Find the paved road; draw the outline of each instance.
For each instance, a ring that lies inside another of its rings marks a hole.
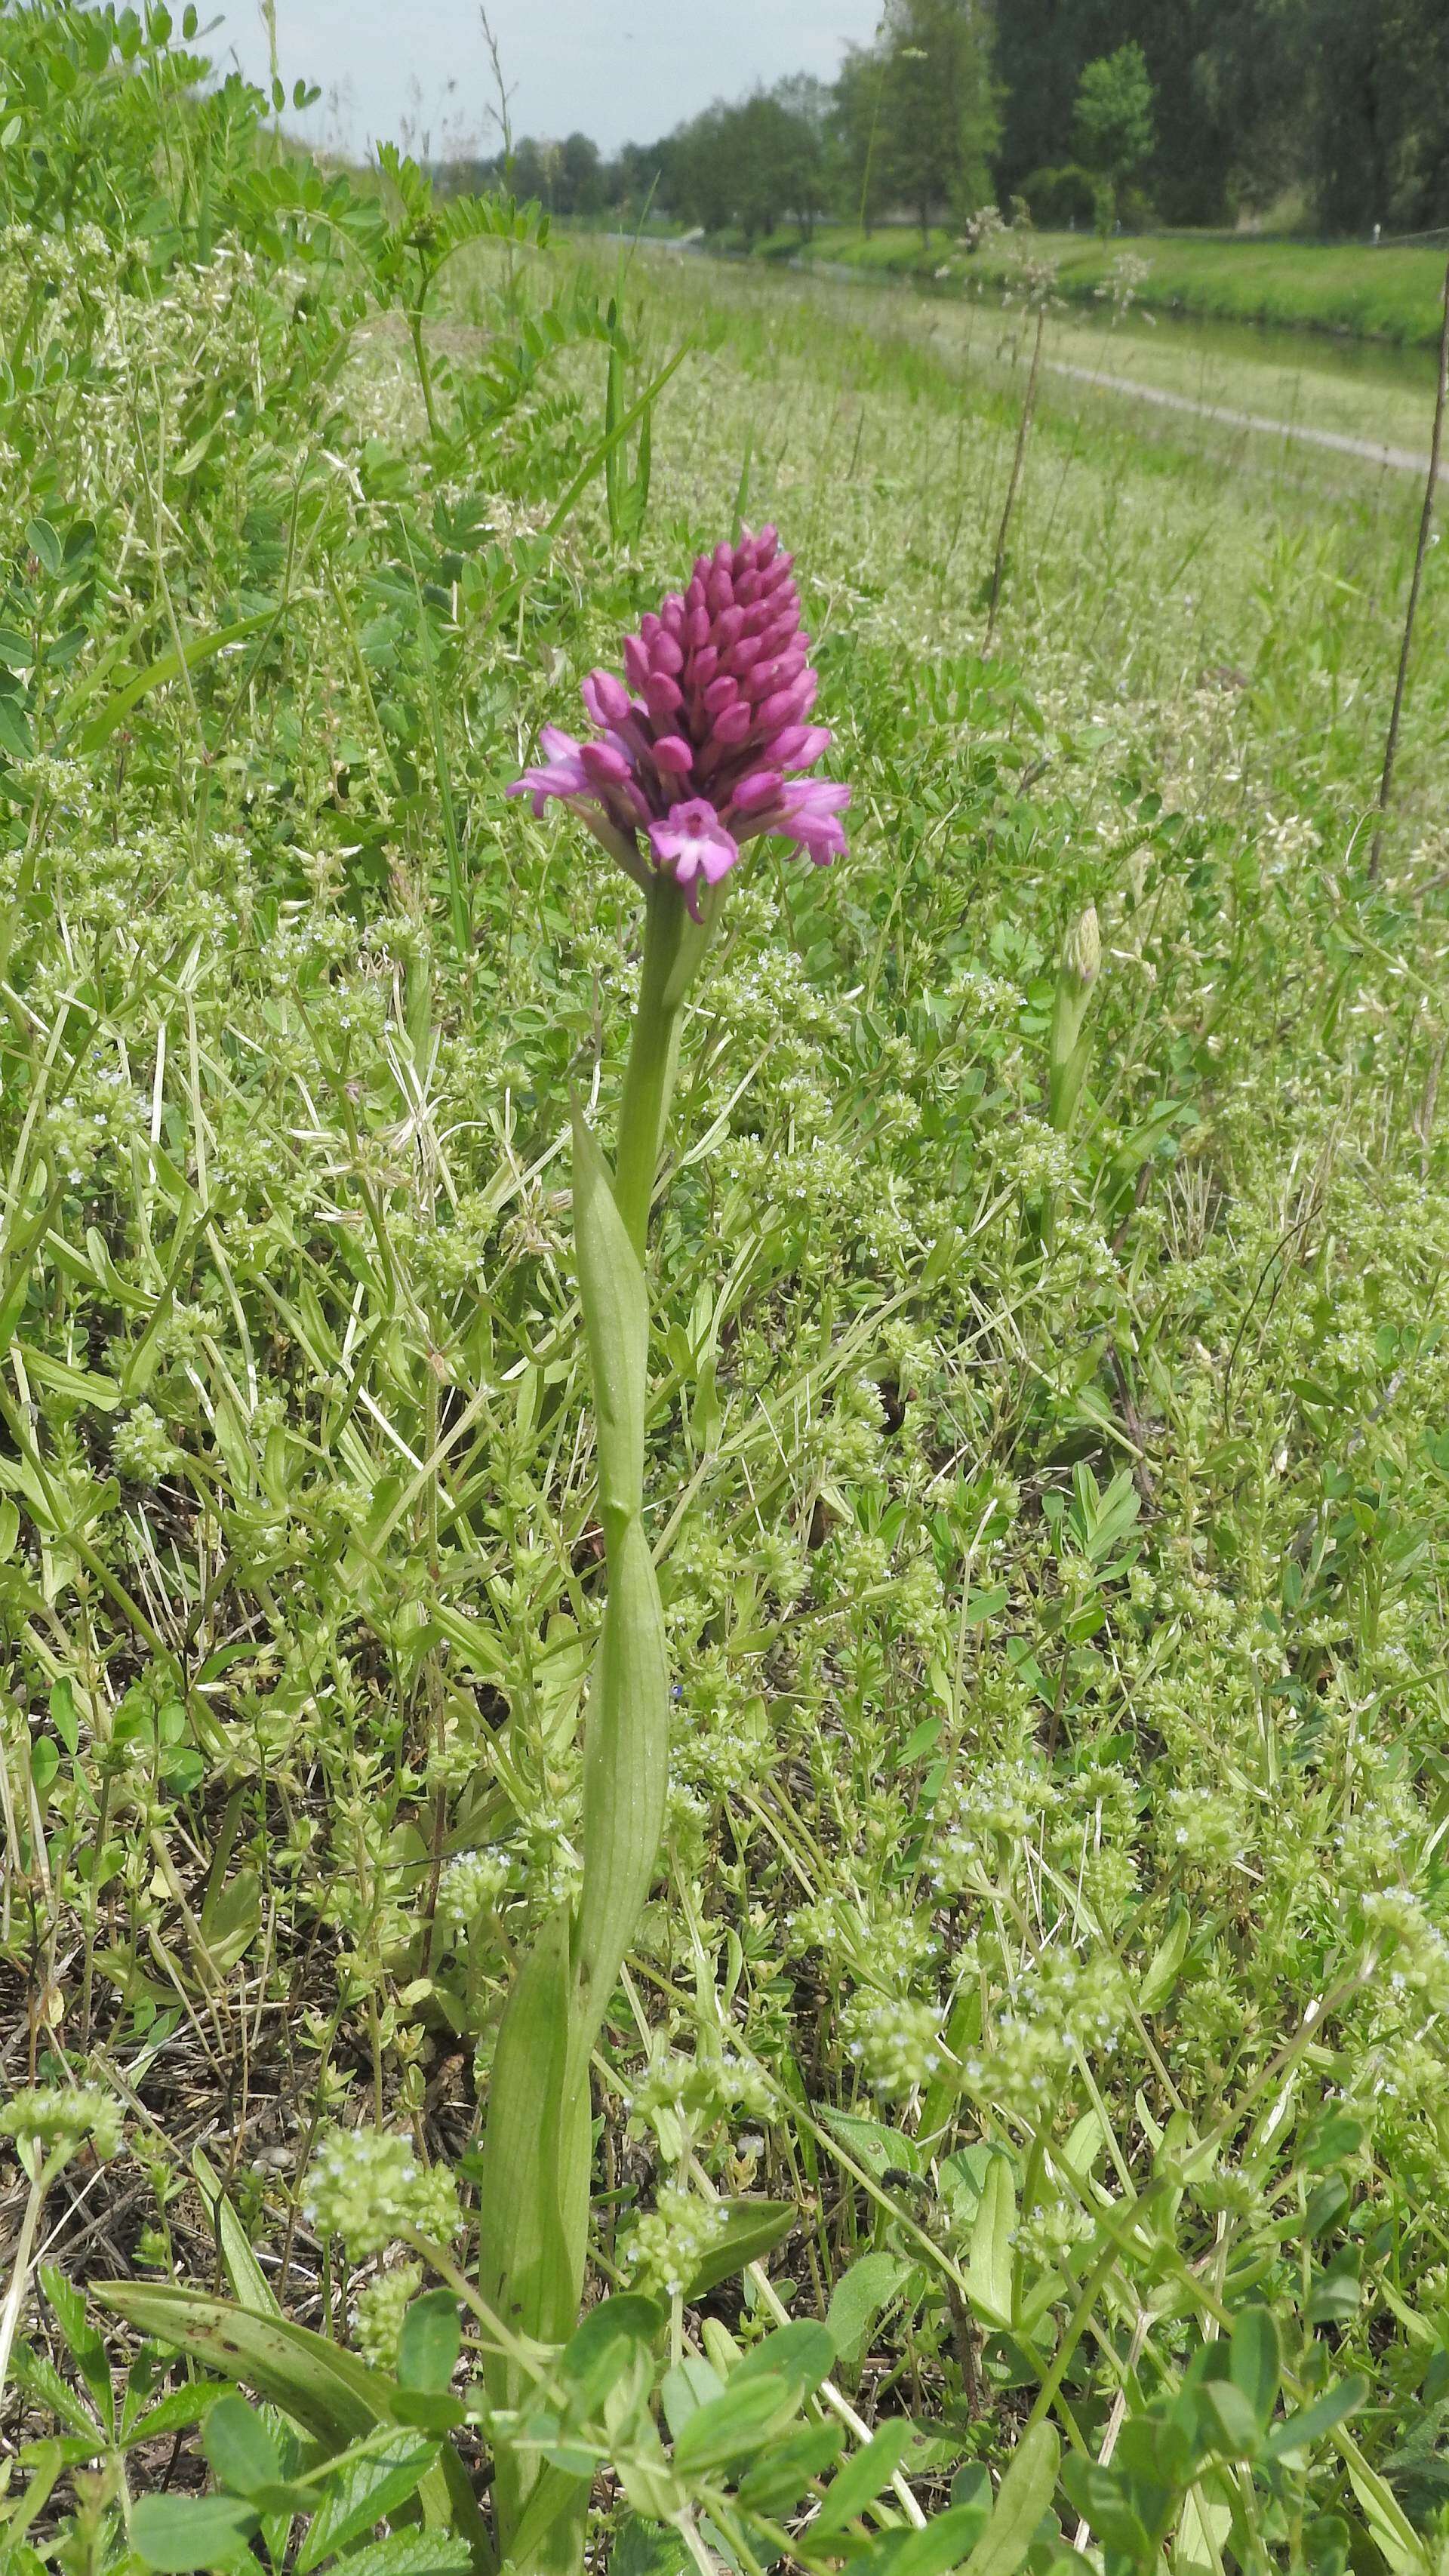
[[[1293,439],[1348,455],[1375,465],[1412,472],[1422,479],[1427,475],[1429,460],[1427,454],[1297,422],[1291,422],[1211,404],[1127,377],[1107,374],[1064,361],[1047,359],[1043,363],[1050,372],[1157,406],[1211,420],[1227,426]],[[1441,477],[1449,471],[1448,459],[1441,466]]]

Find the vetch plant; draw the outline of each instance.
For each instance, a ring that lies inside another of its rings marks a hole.
[[[545,763],[526,772],[513,792],[565,803],[639,884],[647,899],[643,960],[612,1175],[581,1115],[574,1120],[574,1215],[580,1294],[595,1393],[600,1499],[608,1588],[585,1725],[580,1893],[546,1922],[516,1974],[499,2033],[490,2093],[480,2200],[480,2292],[510,2329],[547,2344],[567,2339],[582,2298],[590,2191],[589,2059],[652,1879],[663,1824],[668,1762],[668,1683],[663,1616],[642,1507],[649,1309],[643,1269],[651,1199],[676,1075],[683,1005],[718,921],[722,885],[747,842],[773,833],[824,865],[843,850],[848,787],[805,778],[832,738],[811,720],[817,689],[789,558],[770,527],[698,559],[686,590],[670,596],[624,645],[625,681],[598,670],[583,685],[593,739],[544,728]],[[581,2564],[588,2481],[580,2481],[545,2519],[535,2462],[501,2452],[494,2482],[500,2555],[514,2556],[526,2519],[529,2564],[563,2571]],[[524,2393],[517,2364],[501,2354],[489,2366],[492,2404],[516,2408]]]

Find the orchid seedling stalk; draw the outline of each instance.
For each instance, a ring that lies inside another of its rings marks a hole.
[[[1086,1023],[1101,962],[1100,930],[1095,906],[1090,903],[1072,925],[1063,946],[1055,990],[1050,1040],[1048,1112],[1051,1125],[1063,1134],[1072,1128],[1091,1051]]]
[[[480,2292],[510,2331],[545,2344],[565,2340],[578,2316],[586,2266],[591,2160],[590,2060],[652,1882],[663,1828],[668,1776],[669,1686],[663,1613],[642,1509],[649,1316],[644,1272],[649,1220],[676,1079],[685,1003],[726,899],[727,880],[749,842],[771,836],[823,865],[843,852],[848,787],[808,776],[832,739],[812,718],[817,689],[789,558],[770,527],[698,559],[685,591],[670,595],[623,645],[624,678],[598,669],[583,684],[590,738],[543,727],[544,759],[513,785],[541,818],[552,800],[564,804],[638,884],[646,901],[641,978],[619,1111],[613,1172],[577,1108],[574,1117],[574,1232],[580,1299],[593,1385],[607,1590],[585,1718],[580,1892],[546,1918],[516,1973],[503,2014],[490,2084],[480,2196]],[[494,2495],[500,2561],[526,2576],[578,2576],[583,2560],[589,2482],[507,2444],[497,2454]],[[498,2354],[486,2370],[491,2405],[511,2411],[527,2394],[516,2365]]]

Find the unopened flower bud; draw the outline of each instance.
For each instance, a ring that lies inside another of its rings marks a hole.
[[[1100,968],[1101,956],[1100,930],[1095,905],[1089,902],[1068,933],[1062,956],[1062,974],[1069,977],[1084,991],[1093,983]]]

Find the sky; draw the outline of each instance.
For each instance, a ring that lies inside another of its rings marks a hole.
[[[833,79],[846,43],[870,41],[882,0],[487,0],[508,88],[514,133],[557,137],[583,129],[608,153],[627,139],[651,141],[711,101],[800,70]],[[279,66],[289,88],[299,74],[320,85],[324,97],[306,118],[287,120],[314,140],[359,153],[376,137],[439,153],[480,142],[486,152],[497,147],[493,80],[476,0],[276,0]],[[207,42],[214,61],[261,80],[269,71],[266,33],[255,0],[223,0],[225,16]]]

